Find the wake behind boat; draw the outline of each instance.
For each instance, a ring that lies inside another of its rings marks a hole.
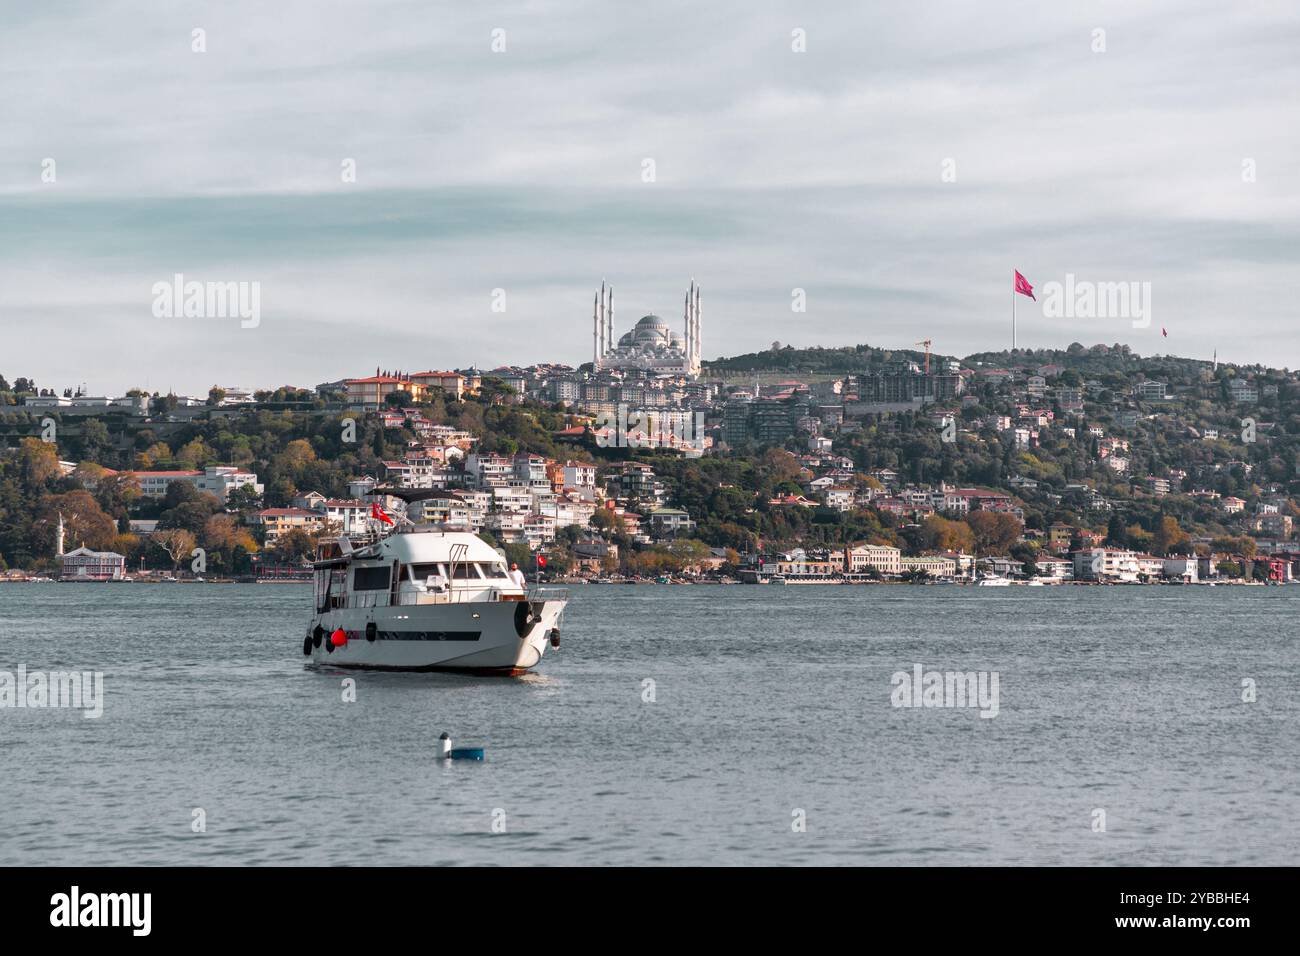
[[[402,526],[383,536],[339,537],[320,541],[314,565],[315,612],[303,643],[303,653],[318,662],[340,667],[392,670],[455,670],[518,675],[540,663],[548,643],[557,648],[567,596],[565,589],[527,587],[512,580],[501,555],[476,535],[429,526]]]

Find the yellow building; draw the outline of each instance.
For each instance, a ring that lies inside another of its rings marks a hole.
[[[406,376],[377,375],[369,377],[345,380],[346,393],[350,404],[379,408],[384,406],[389,395],[398,392],[409,392],[415,401],[421,401],[425,396],[426,387]]]

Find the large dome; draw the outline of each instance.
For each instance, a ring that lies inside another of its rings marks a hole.
[[[619,341],[619,347],[633,347],[641,349],[654,350],[665,348],[681,348],[683,339],[680,334],[673,331],[663,319],[656,315],[651,314],[642,317],[631,331],[622,336]]]

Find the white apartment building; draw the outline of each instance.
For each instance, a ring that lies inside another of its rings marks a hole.
[[[465,472],[468,479],[478,488],[488,489],[498,485],[505,485],[513,473],[513,461],[503,456],[490,453],[486,454],[472,453],[465,458]]]
[[[1133,388],[1134,395],[1140,399],[1149,400],[1164,400],[1166,397],[1166,383],[1152,380],[1147,380],[1139,383]]]
[[[562,470],[562,479],[564,487],[576,489],[580,492],[586,489],[594,489],[596,482],[596,464],[569,461],[564,463]]]
[[[256,474],[231,466],[210,466],[201,471],[185,470],[141,471],[131,472],[145,497],[159,499],[165,497],[169,484],[177,481],[188,482],[202,492],[215,495],[224,503],[235,489],[247,486],[252,488],[259,497],[264,491],[263,485],[258,483]]]
[[[532,514],[525,518],[523,531],[525,540],[531,548],[536,549],[555,540],[556,522],[552,515]]]
[[[853,508],[855,495],[853,487],[832,487],[825,490],[825,498],[827,506],[846,513]]]
[[[493,511],[527,513],[533,509],[533,495],[531,490],[527,488],[502,485],[492,488]]]
[[[1040,557],[1036,561],[1037,572],[1036,576],[1050,581],[1067,581],[1073,578],[1073,561],[1065,559]]]
[[[407,516],[417,524],[442,524],[474,531],[470,506],[457,495],[447,494],[435,497],[418,499],[408,505]]]
[[[492,512],[485,517],[483,529],[489,531],[503,543],[514,543],[524,540],[524,531],[527,514],[523,512]]]
[[[546,459],[542,456],[531,454],[521,453],[515,456],[512,465],[512,476],[515,480],[537,487],[543,486],[550,488],[550,483],[546,471]]]
[[[1139,567],[1136,554],[1129,550],[1095,548],[1077,551],[1073,555],[1075,580],[1086,581],[1133,582],[1138,581]]]
[[[1164,578],[1173,579],[1179,578],[1189,583],[1196,583],[1199,579],[1198,571],[1199,563],[1198,558],[1194,556],[1164,559],[1162,573]]]
[[[329,499],[317,492],[312,492],[293,499],[292,503],[295,507],[315,511],[322,515],[327,525],[332,527],[342,534],[358,534],[367,531],[371,505],[357,499]]]
[[[573,496],[562,496],[557,498],[554,503],[554,515],[557,528],[572,526],[586,527],[597,509],[594,501],[588,500]]]

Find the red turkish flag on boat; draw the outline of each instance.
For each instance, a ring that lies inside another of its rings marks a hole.
[[[1033,293],[1033,286],[1026,280],[1024,276],[1017,271],[1014,271],[1014,291],[1027,296],[1036,302],[1036,298]]]
[[[393,520],[386,513],[377,503],[372,503],[372,508],[371,517],[382,521],[390,525],[394,524]]]

